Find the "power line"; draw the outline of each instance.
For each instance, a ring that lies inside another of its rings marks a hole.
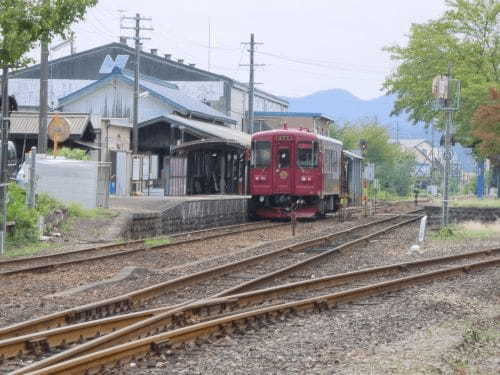
[[[286,61],[298,64],[307,65],[329,70],[340,70],[379,74],[380,73],[386,73],[386,71],[378,70],[369,70],[365,69],[351,65],[353,68],[340,66],[338,62],[327,61],[321,62],[316,62],[313,60],[308,60],[280,55],[272,53],[260,51],[256,53],[263,55]]]

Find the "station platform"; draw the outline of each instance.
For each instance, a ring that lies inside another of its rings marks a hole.
[[[162,235],[223,225],[242,223],[248,220],[248,201],[251,196],[233,195],[195,195],[191,196],[148,196],[126,197],[109,197],[109,208],[113,209],[128,217],[127,225],[123,232],[123,237],[130,239],[135,239]]]
[[[110,196],[109,203],[109,208],[120,211],[132,213],[145,213],[149,212],[153,213],[162,212],[184,202],[203,201],[238,200],[247,200],[251,198],[251,196],[238,195],[203,195],[181,196],[166,196],[152,195],[150,196],[120,197]]]

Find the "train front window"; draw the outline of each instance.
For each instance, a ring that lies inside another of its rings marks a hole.
[[[319,148],[317,142],[299,142],[297,150],[297,164],[299,168],[318,168],[318,158]]]
[[[271,163],[271,142],[265,141],[254,141],[252,144],[252,167],[259,168],[263,168],[270,167]]]
[[[278,164],[278,168],[289,168],[290,166],[290,155],[288,147],[283,149],[279,149],[279,151],[277,155],[278,158],[277,163]]]

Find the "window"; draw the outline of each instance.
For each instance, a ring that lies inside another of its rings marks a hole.
[[[297,163],[298,167],[303,168],[318,168],[318,160],[319,148],[317,142],[299,142],[297,146]]]
[[[252,167],[258,168],[262,168],[269,167],[271,163],[271,142],[265,141],[254,141],[252,145],[252,158],[251,163]]]
[[[285,149],[280,149],[277,155],[278,159],[277,162],[278,168],[289,168],[290,166],[290,156],[289,149],[287,148]]]

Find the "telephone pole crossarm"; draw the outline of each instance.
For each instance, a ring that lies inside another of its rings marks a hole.
[[[121,17],[121,21],[126,20],[131,20],[135,21],[135,26],[128,26],[120,25],[120,28],[126,30],[134,30],[136,34],[132,37],[124,37],[135,41],[135,58],[134,81],[133,110],[132,146],[133,153],[137,154],[139,150],[138,124],[139,116],[139,103],[140,69],[140,57],[142,44],[141,40],[149,40],[152,38],[141,36],[141,31],[150,31],[155,30],[151,27],[141,27],[141,21],[150,21],[153,19],[149,17],[143,17],[138,13],[133,17]]]

